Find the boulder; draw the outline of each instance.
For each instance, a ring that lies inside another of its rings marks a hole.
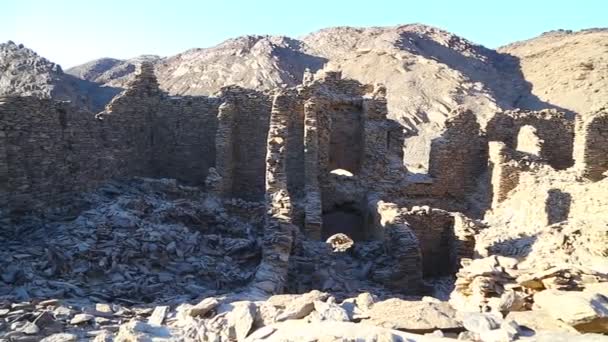
[[[388,328],[418,333],[429,333],[438,330],[457,330],[462,329],[462,324],[455,318],[455,310],[446,303],[432,303],[421,301],[408,301],[394,298],[376,303],[365,313],[370,317],[362,321],[368,323]]]
[[[608,333],[608,298],[596,291],[572,291],[546,290],[534,294],[534,306],[539,309],[544,310],[552,317],[572,326],[581,332],[604,333]]]
[[[305,317],[311,313],[314,309],[314,300],[325,300],[329,295],[316,290],[310,292],[297,297],[290,303],[286,306],[284,311],[279,314],[276,319],[277,322],[294,319],[300,319]]]
[[[339,306],[334,303],[318,301],[314,301],[314,308],[318,314],[320,320],[337,321],[349,321],[349,316],[346,310]]]
[[[153,326],[141,321],[135,320],[130,321],[121,325],[114,342],[147,341],[153,341],[157,342],[166,341],[173,341],[171,332],[165,327]]]
[[[219,304],[219,302],[216,298],[210,297],[211,298],[206,298],[191,308],[190,308],[189,312],[190,316],[194,317],[203,316],[205,315],[212,310],[216,308]]]
[[[252,302],[245,301],[241,302],[232,303],[235,308],[226,315],[227,323],[229,327],[229,337],[238,341],[243,341],[249,333],[253,325],[256,313],[256,305]]]
[[[469,313],[464,316],[462,323],[465,329],[471,332],[478,334],[499,328],[501,323],[502,319],[496,316],[491,314],[477,313]]]
[[[513,320],[523,327],[537,332],[542,331],[549,331],[575,333],[578,331],[573,327],[561,321],[554,318],[545,311],[543,310],[535,310],[531,311],[525,311],[511,312],[506,316],[506,320]]]
[[[70,324],[76,325],[79,324],[85,323],[91,321],[96,317],[94,315],[88,314],[80,313],[82,314],[77,314],[70,320]]]

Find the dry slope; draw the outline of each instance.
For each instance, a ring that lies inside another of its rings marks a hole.
[[[32,96],[42,98],[52,98],[60,100],[70,101],[80,106],[95,110],[102,108],[118,91],[108,87],[101,87],[97,84],[64,73],[60,66],[47,60],[36,53],[20,44],[9,41],[5,43],[0,43],[0,96],[7,95]]]
[[[546,33],[538,37],[528,40],[511,44],[498,49],[499,52],[511,54],[520,59],[522,71],[527,81],[533,85],[532,93],[544,101],[548,102],[583,115],[589,112],[594,108],[608,103],[608,29],[591,29],[576,32],[560,30]]]

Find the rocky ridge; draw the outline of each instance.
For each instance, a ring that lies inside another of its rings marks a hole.
[[[0,96],[16,95],[23,96],[33,96],[41,98],[52,98],[58,100],[69,101],[79,106],[93,110],[100,110],[119,91],[110,87],[101,87],[97,84],[65,73],[59,65],[49,61],[36,53],[20,44],[10,41],[6,43],[0,43]]]

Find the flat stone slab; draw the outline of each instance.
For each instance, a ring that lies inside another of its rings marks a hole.
[[[370,317],[363,321],[369,323],[387,328],[419,333],[424,333],[431,332],[438,329],[443,330],[458,330],[462,329],[462,324],[456,318],[456,311],[447,303],[433,303],[422,301],[408,301],[394,298],[376,303],[365,313]]]

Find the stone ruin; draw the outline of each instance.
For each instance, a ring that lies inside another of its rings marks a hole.
[[[211,279],[224,279],[214,286],[215,292],[243,287],[258,297],[323,290],[342,300],[365,290],[382,297],[428,294],[446,300],[450,290],[437,291],[444,279],[453,279],[461,265],[480,255],[476,250],[476,236],[487,227],[482,220],[484,214],[499,211],[525,177],[548,168],[558,173],[576,169],[577,177],[598,183],[608,170],[608,158],[606,153],[608,125],[605,109],[577,124],[556,110],[500,112],[483,128],[469,109],[457,108],[451,114],[440,137],[432,141],[428,174],[409,173],[403,162],[403,141],[408,133],[387,117],[386,90],[383,85],[366,85],[341,77],[340,72],[323,71],[307,76],[303,85],[263,93],[230,85],[211,97],[168,96],[159,89],[152,66],[143,62],[139,73],[126,90],[111,101],[103,112],[95,114],[80,110],[69,103],[25,97],[0,97],[0,237],[9,242],[27,225],[27,217],[39,215],[41,222],[63,215],[74,215],[83,210],[74,196],[101,188],[109,203],[115,182],[139,179],[133,195],[149,188],[156,194],[188,192],[193,200],[206,205],[204,209],[182,202],[171,202],[180,213],[166,211],[167,205],[139,203],[129,196],[121,199],[123,208],[139,207],[140,213],[154,213],[154,220],[188,220],[190,226],[217,225],[212,236],[206,234],[203,244],[215,242],[216,273],[209,271],[199,284],[189,280],[192,289],[203,289]],[[568,220],[567,194],[555,188],[546,195],[547,211],[531,215],[545,226]],[[117,220],[93,224],[96,245],[118,225]],[[157,258],[167,258],[167,253],[189,258],[168,241]],[[151,255],[159,250],[154,243],[138,247]],[[468,291],[469,283],[457,284],[456,290]],[[471,304],[468,295],[462,293],[458,300]],[[137,225],[156,224],[140,218]],[[230,261],[221,261],[223,253],[231,254]],[[213,224],[200,221],[201,215],[209,218]],[[246,257],[238,256],[246,250],[250,252]],[[108,206],[108,214],[117,208]]]

